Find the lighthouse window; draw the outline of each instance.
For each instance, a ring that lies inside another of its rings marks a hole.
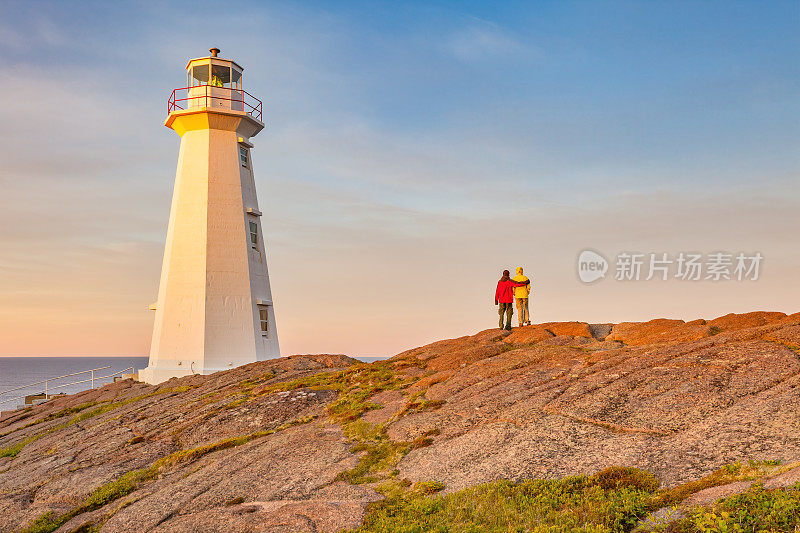
[[[207,64],[203,65],[197,65],[192,67],[192,86],[206,85],[209,81],[209,73],[210,65]]]
[[[258,226],[256,222],[250,221],[249,224],[251,245],[253,249],[257,249],[258,243]]]
[[[212,70],[211,85],[222,87],[225,86],[225,87],[229,86],[231,79],[229,66],[212,65]]]
[[[243,167],[247,167],[248,159],[248,153],[247,148],[243,147],[244,146],[239,146],[239,152],[241,164]]]
[[[261,331],[263,336],[269,336],[269,317],[268,306],[264,305],[259,305],[259,315],[260,325]]]

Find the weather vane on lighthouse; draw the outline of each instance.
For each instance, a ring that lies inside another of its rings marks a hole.
[[[179,134],[181,141],[157,301],[151,308],[156,312],[148,367],[139,371],[139,379],[152,384],[189,374],[208,374],[248,363],[280,356],[270,285],[251,157],[251,138],[263,129],[261,102],[243,89],[243,68],[234,61],[218,57],[219,49],[210,48],[211,56],[190,60],[187,65],[187,87],[174,90],[168,101],[166,125]]]

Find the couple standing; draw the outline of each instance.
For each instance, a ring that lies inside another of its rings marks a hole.
[[[511,330],[511,324],[513,313],[513,304],[515,298],[519,316],[519,326],[530,325],[528,301],[530,292],[530,281],[527,277],[523,275],[523,267],[517,267],[515,278],[510,278],[510,274],[508,270],[504,270],[501,279],[498,281],[495,298],[495,305],[499,305],[499,328],[504,329],[504,314],[507,318],[505,325],[505,330]]]

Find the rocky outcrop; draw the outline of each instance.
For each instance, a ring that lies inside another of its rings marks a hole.
[[[366,504],[379,496],[369,488],[333,481],[337,473],[357,463],[339,425],[325,421],[325,406],[337,393],[303,388],[251,398],[246,405],[237,403],[255,380],[267,385],[350,365],[356,361],[343,356],[303,356],[253,364],[212,375],[174,379],[157,386],[124,381],[41,405],[27,412],[6,417],[0,421],[0,448],[42,435],[22,447],[16,456],[0,458],[0,531],[16,531],[49,511],[60,516],[83,504],[94,489],[110,484],[128,472],[149,468],[155,462],[179,451],[200,449],[195,460],[178,463],[141,487],[99,509],[73,517],[59,529],[68,532],[87,522],[103,523],[103,531],[197,531],[198,523],[211,523],[204,531],[231,531],[235,530],[302,531],[309,523],[322,522],[331,530],[357,526]],[[279,429],[283,424],[289,427],[238,446],[203,454],[202,447],[237,437]]]
[[[191,376],[154,386],[124,381],[3,416],[0,427],[0,531],[19,531],[37,520],[67,533],[90,523],[104,531],[196,531],[199,523],[208,531],[337,531],[359,525],[368,503],[384,497],[374,490],[387,480],[440,481],[448,492],[497,479],[552,478],[597,471],[612,465],[634,466],[655,473],[667,487],[694,480],[736,460],[780,459],[786,464],[800,460],[800,314],[753,313],[687,322],[670,320],[604,325],[576,322],[540,324],[514,329],[512,333],[494,329],[409,350],[383,363],[367,365],[339,355],[297,356],[249,365],[209,376]],[[391,451],[389,459],[377,459],[371,441]]]
[[[411,452],[400,465],[401,475],[414,479],[426,477],[444,482],[450,490],[501,478],[512,479],[555,477],[594,472],[611,465],[633,466],[653,472],[668,486],[698,478],[729,462],[751,458],[800,460],[800,316],[777,313],[755,313],[729,316],[706,323],[661,320],[615,325],[605,341],[597,341],[588,333],[546,337],[541,326],[521,327],[508,336],[494,329],[501,342],[493,342],[490,333],[416,349],[396,357],[422,360],[434,373],[411,387],[425,388],[427,398],[446,401],[438,410],[404,416],[389,431],[395,439],[408,440],[432,427],[441,429],[436,445]],[[491,355],[475,361],[472,353],[493,351]],[[447,360],[447,369],[439,370],[438,360]]]

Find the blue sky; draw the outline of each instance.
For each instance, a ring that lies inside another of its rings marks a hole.
[[[362,355],[390,355],[405,347],[494,325],[491,289],[499,269],[524,264],[536,282],[534,320],[640,320],[660,316],[691,318],[759,308],[795,311],[800,258],[797,243],[800,160],[800,4],[793,2],[436,2],[405,3],[347,2],[111,3],[10,1],[0,5],[0,84],[8,98],[0,113],[0,225],[0,355],[146,354],[153,320],[146,307],[155,296],[178,148],[178,136],[162,126],[171,89],[184,85],[186,59],[206,55],[210,45],[245,66],[245,88],[263,101],[267,129],[255,139],[254,162],[265,226],[283,352],[341,352]],[[762,251],[766,256],[764,278],[753,284],[602,284],[588,288],[575,280],[574,257],[586,246],[605,251]],[[62,306],[46,334],[38,328],[54,300]]]

